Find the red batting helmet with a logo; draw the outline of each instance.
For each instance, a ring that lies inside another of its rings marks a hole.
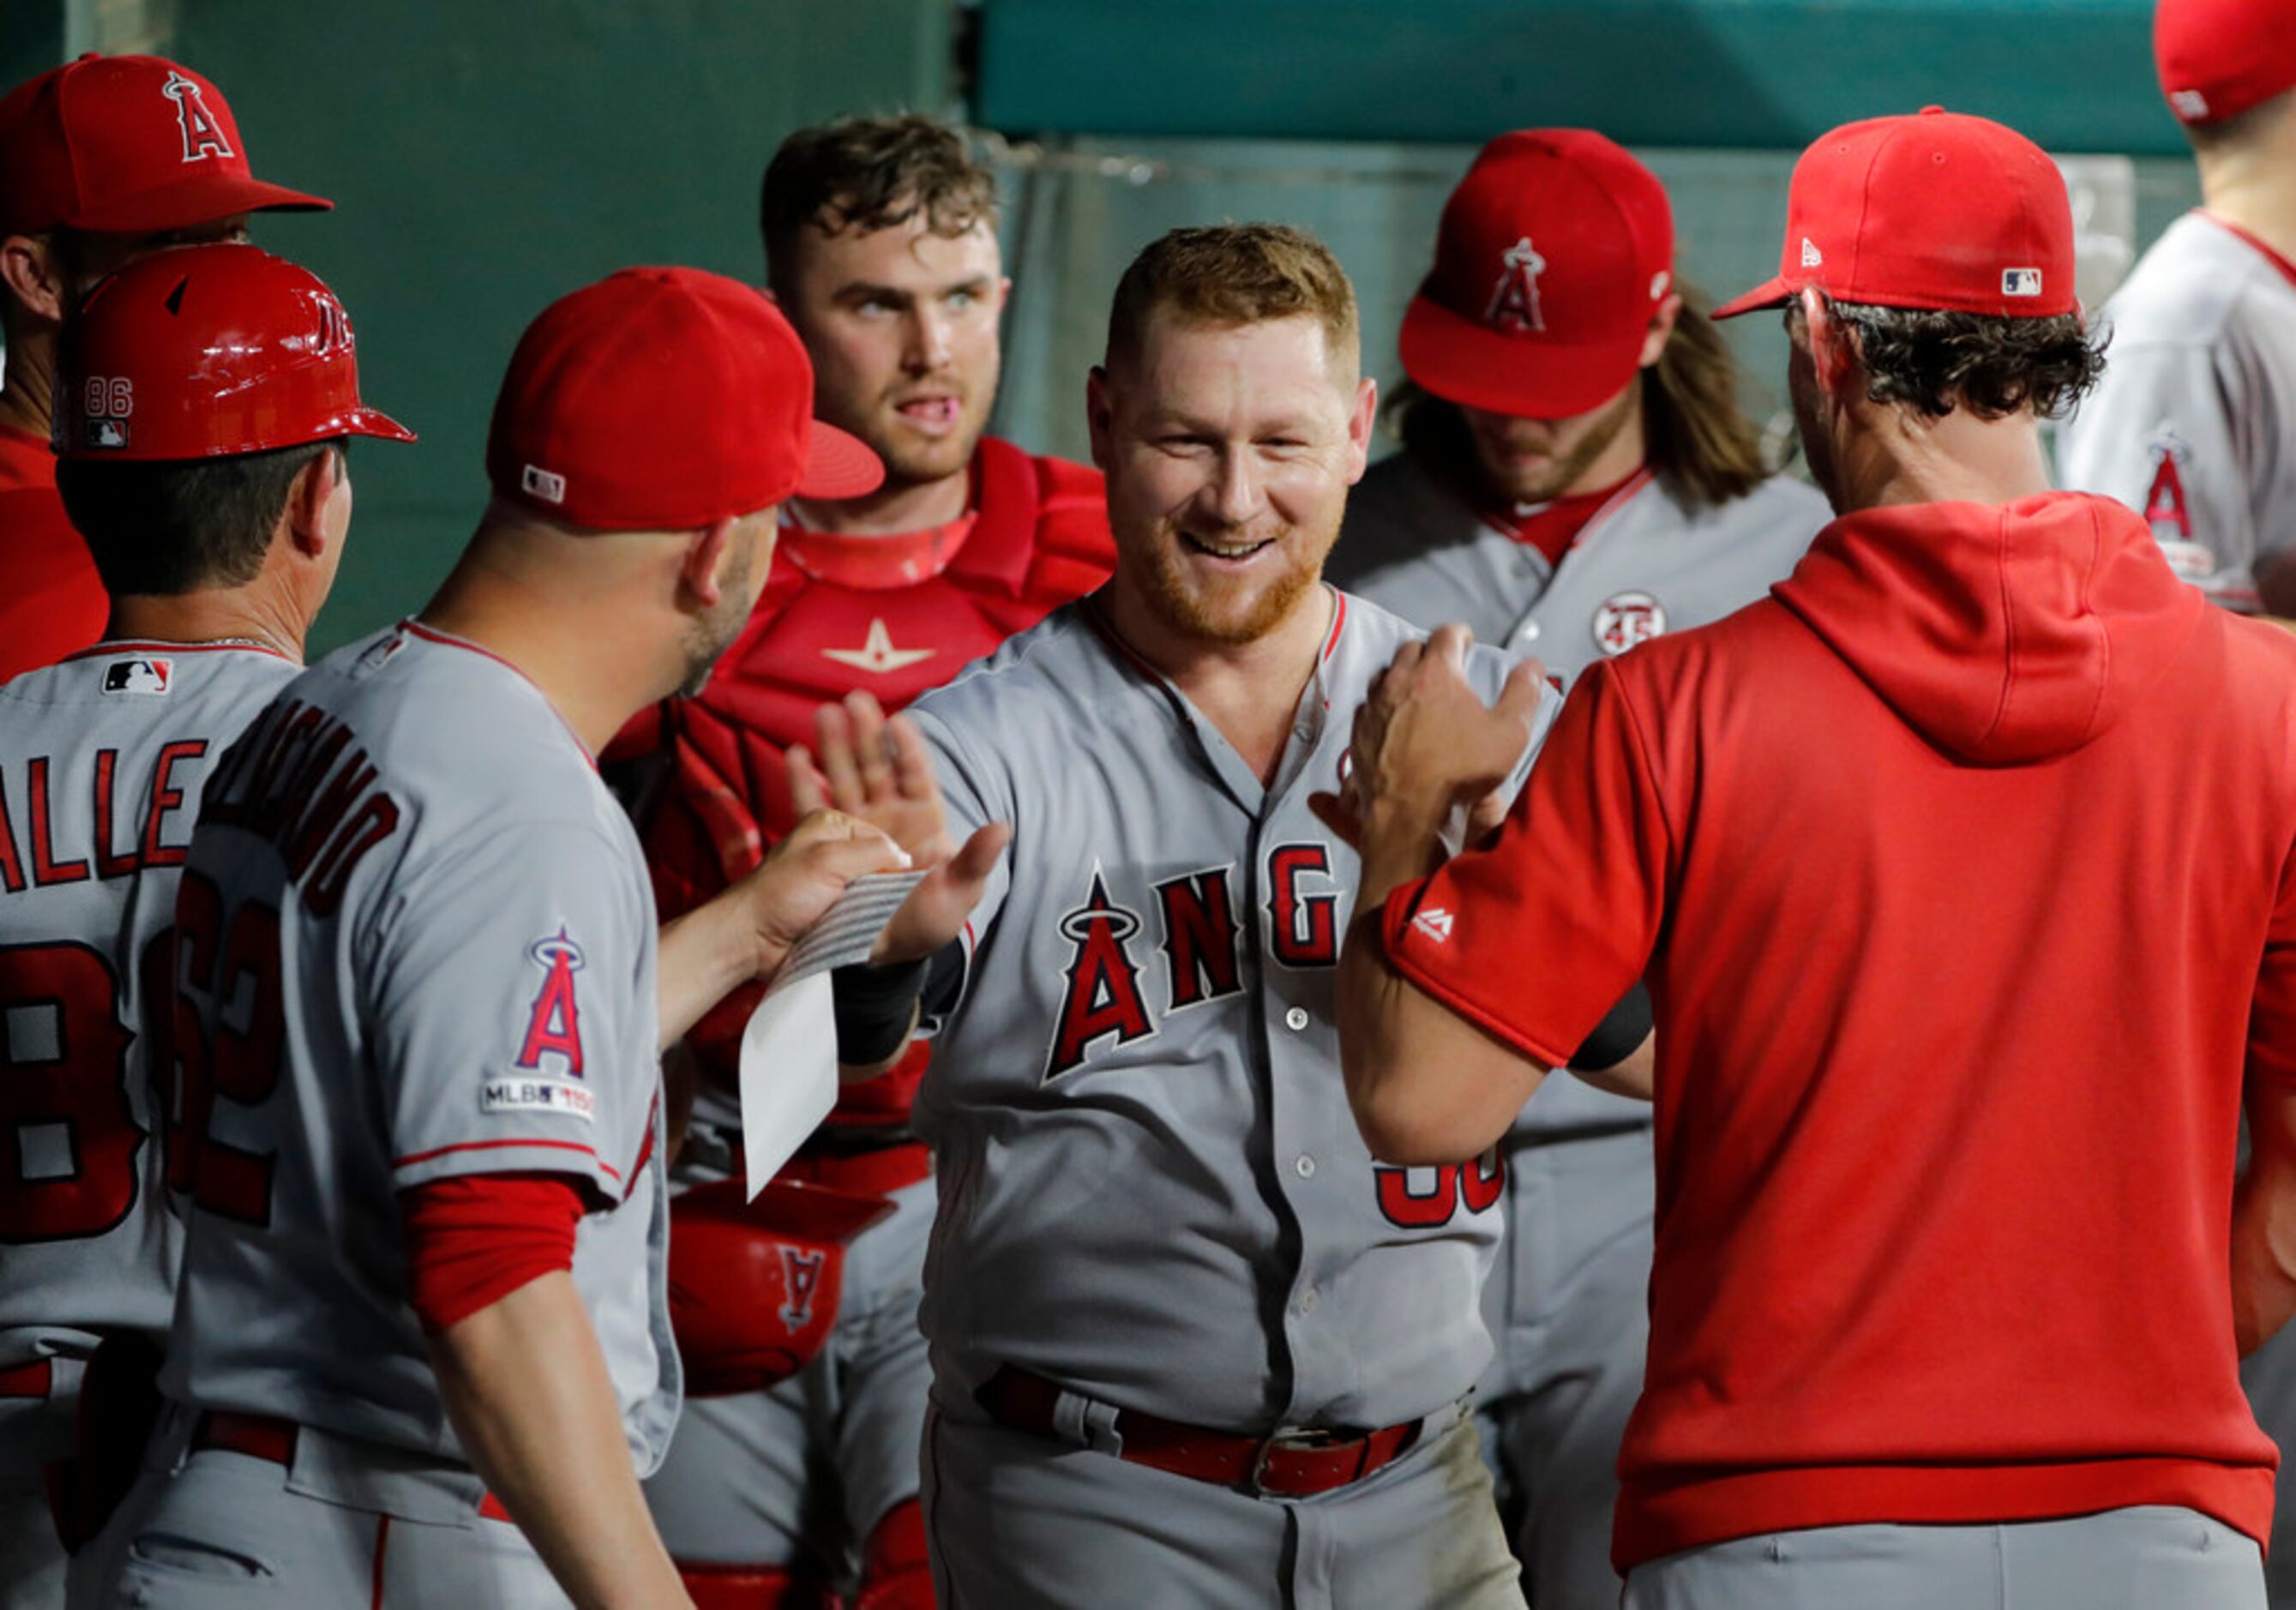
[[[156,56],[87,54],[31,79],[0,98],[0,234],[38,234],[58,226],[94,231],[150,234],[178,229],[257,209],[329,208],[327,201],[254,178],[232,111],[213,83],[176,63]]]
[[[321,280],[292,263],[244,244],[210,244],[164,251],[140,259],[99,283],[64,328],[60,352],[53,445],[64,457],[113,460],[181,460],[254,452],[351,435],[412,441],[414,433],[360,400],[353,331],[340,301]]]

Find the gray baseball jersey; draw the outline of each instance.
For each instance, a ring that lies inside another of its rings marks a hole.
[[[165,1333],[182,1230],[168,1196],[169,1171],[183,1157],[164,1128],[174,990],[166,972],[177,877],[204,777],[238,732],[299,667],[258,645],[109,642],[0,686],[0,1369],[23,1377],[0,1401],[0,1606],[51,1606],[62,1601],[63,1557],[41,1488],[42,1466],[72,1456],[79,1365],[108,1332]]]
[[[459,1459],[408,1292],[397,1193],[439,1178],[514,1170],[573,1175],[601,1206],[579,1222],[572,1272],[597,1333],[640,1474],[657,1464],[677,1410],[680,1381],[665,1307],[666,1194],[660,1138],[656,922],[638,842],[582,746],[537,688],[487,652],[411,622],[332,654],[289,686],[234,746],[209,785],[178,901],[181,969],[213,1047],[196,1190],[162,1388],[184,1405],[262,1413],[436,1458]]]
[[[1772,478],[1744,497],[1705,510],[1685,508],[1654,476],[1639,475],[1587,523],[1559,566],[1489,524],[1430,471],[1401,453],[1372,468],[1351,497],[1342,535],[1327,569],[1334,579],[1426,629],[1456,621],[1469,626],[1478,640],[1537,657],[1567,685],[1585,667],[1666,632],[1710,623],[1764,596],[1771,584],[1787,576],[1832,512],[1815,489],[1784,477]],[[1650,1109],[1570,1079],[1548,1080],[1525,1109],[1520,1132],[1550,1132],[1649,1122]]]
[[[257,646],[108,642],[0,686],[0,1107],[10,1135],[0,1149],[0,1369],[49,1353],[86,1355],[103,1331],[166,1332],[181,1228],[166,1199],[170,1177],[188,1162],[161,1117],[175,991],[166,971],[178,877],[204,778],[241,729],[300,668],[292,661]]]
[[[1064,608],[912,708],[939,765],[955,832],[1004,820],[1015,836],[973,918],[965,993],[943,1028],[915,1111],[938,1154],[940,1210],[928,1258],[922,1319],[942,1387],[968,1391],[1008,1363],[1108,1402],[1215,1427],[1382,1426],[1424,1416],[1465,1392],[1490,1354],[1477,1302],[1498,1231],[1496,1160],[1411,1171],[1376,1164],[1356,1130],[1339,1073],[1331,990],[1359,867],[1307,808],[1309,793],[1336,789],[1357,705],[1412,628],[1379,607],[1334,593],[1334,622],[1270,788],[1179,693],[1110,637],[1089,602]],[[1479,648],[1469,669],[1486,698],[1496,694],[1508,662]],[[1549,694],[1535,725],[1540,741],[1560,701]]]
[[[2058,433],[2056,453],[2062,485],[2110,495],[2145,515],[2174,569],[2223,605],[2249,612],[2259,608],[2253,567],[2259,559],[2296,540],[2296,269],[2230,227],[2197,210],[2179,219],[2152,245],[2102,312],[2111,336],[2103,380]]]

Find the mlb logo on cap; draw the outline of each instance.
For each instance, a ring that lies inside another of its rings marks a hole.
[[[2043,275],[2039,268],[2005,268],[2002,278],[2002,293],[2005,297],[2038,298],[2042,294]]]
[[[523,491],[554,505],[564,503],[567,488],[565,477],[530,464],[522,466],[521,485]]]
[[[101,690],[107,694],[166,695],[172,684],[172,660],[165,658],[135,658],[112,661],[106,667]]]
[[[125,449],[128,443],[127,427],[123,421],[109,418],[99,418],[87,421],[84,433],[85,443],[88,448],[104,449]]]

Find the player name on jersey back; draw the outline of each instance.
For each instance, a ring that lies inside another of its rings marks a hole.
[[[102,1332],[165,1333],[181,1245],[180,1221],[166,1197],[189,1179],[191,1147],[168,1093],[178,1072],[170,1039],[176,1004],[173,935],[177,889],[202,786],[229,743],[299,667],[285,657],[250,645],[114,642],[17,678],[0,689],[0,1368],[49,1352],[84,1356]]]

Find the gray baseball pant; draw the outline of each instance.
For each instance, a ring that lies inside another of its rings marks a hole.
[[[2260,1551],[2256,1542],[2218,1521],[2182,1507],[2140,1507],[2058,1520],[1973,1525],[1856,1524],[1765,1534],[1677,1553],[1634,1568],[1627,1578],[1623,1610],[2263,1610],[2266,1602]]]

